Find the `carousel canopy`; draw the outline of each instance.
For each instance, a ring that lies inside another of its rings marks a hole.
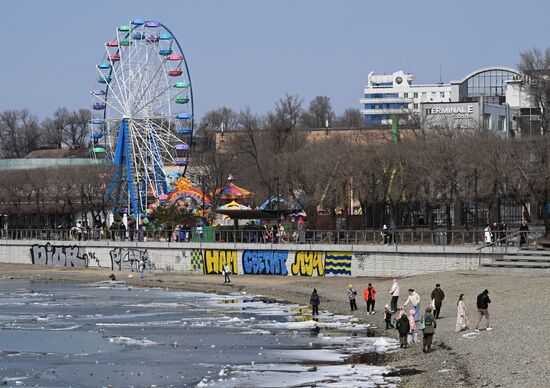
[[[176,189],[169,194],[164,200],[168,203],[167,204],[171,205],[178,201],[182,199],[186,199],[190,198],[194,200],[199,205],[204,202],[204,206],[211,207],[211,202],[208,196],[200,190],[192,186],[189,180],[182,177],[177,180],[176,185]],[[158,198],[162,200],[162,198]]]
[[[240,204],[235,201],[232,201],[228,203],[218,208],[220,209],[217,210],[250,210],[251,208],[247,206],[243,205]]]
[[[225,200],[248,199],[252,194],[251,192],[234,184],[235,183],[231,182],[222,190],[221,194],[221,198]]]

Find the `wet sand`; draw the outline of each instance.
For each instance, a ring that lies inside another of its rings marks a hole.
[[[547,313],[538,315],[536,302],[549,300],[548,276],[518,275],[496,275],[474,272],[447,272],[398,279],[402,290],[399,305],[405,301],[408,288],[413,288],[420,294],[422,310],[429,303],[431,291],[436,283],[440,283],[446,295],[434,340],[434,347],[431,353],[423,354],[421,345],[412,345],[409,349],[395,353],[388,359],[389,363],[403,379],[402,385],[407,387],[512,386],[545,386],[550,369],[550,355],[546,340],[550,325]],[[320,309],[340,314],[350,314],[346,293],[347,284],[351,282],[358,291],[358,311],[352,313],[362,321],[378,326],[376,334],[397,338],[396,330],[384,330],[383,307],[390,299],[387,291],[391,284],[391,279],[371,278],[322,277],[232,276],[230,284],[224,284],[222,275],[199,275],[170,272],[147,273],[143,280],[136,274],[114,272],[118,280],[123,280],[129,285],[137,285],[147,287],[163,287],[180,290],[220,293],[241,292],[292,303],[308,304],[311,291],[314,287],[318,289],[321,299]],[[84,269],[41,267],[29,265],[0,264],[0,279],[24,279],[42,281],[56,281],[91,282],[107,280],[110,270],[93,268]],[[475,297],[485,288],[489,289],[492,302],[489,308],[494,330],[475,333],[471,330],[459,333],[454,333],[456,317],[456,301],[460,293],[466,293],[466,303],[470,316],[470,326],[475,325]],[[371,281],[377,289],[376,314],[367,316],[365,304],[362,300],[362,290]]]

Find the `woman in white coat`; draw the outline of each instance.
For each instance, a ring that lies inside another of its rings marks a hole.
[[[484,230],[484,240],[486,244],[490,244],[492,242],[492,238],[491,229],[489,225],[488,224]]]
[[[457,304],[457,316],[456,323],[455,332],[459,332],[468,329],[469,318],[467,314],[467,310],[464,301],[464,294],[460,294]]]

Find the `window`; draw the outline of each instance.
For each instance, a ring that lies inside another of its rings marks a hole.
[[[404,98],[408,98],[408,93],[404,93]]]
[[[414,103],[413,105],[413,109],[418,109],[418,103]]]
[[[416,91],[413,96],[414,98],[418,98],[418,94]]]
[[[427,93],[426,92],[422,92],[422,99],[426,99],[427,95]]]
[[[483,119],[484,128],[490,130],[491,128],[491,115],[484,112]]]
[[[499,116],[498,125],[498,129],[499,131],[503,131],[505,128],[505,116]]]

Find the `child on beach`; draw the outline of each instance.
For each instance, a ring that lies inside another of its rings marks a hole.
[[[393,312],[390,309],[387,303],[384,307],[384,320],[386,324],[386,330],[390,328],[394,328],[393,324],[392,323],[392,316]]]
[[[400,348],[407,348],[408,346],[407,341],[407,337],[410,331],[410,327],[409,320],[405,311],[401,310],[399,313],[400,318],[398,319],[396,323],[396,327],[399,333],[400,344]]]
[[[418,329],[417,325],[415,321],[415,311],[411,309],[408,314],[409,325],[410,327],[409,333],[407,337],[407,340],[408,344],[415,343],[418,341]]]

